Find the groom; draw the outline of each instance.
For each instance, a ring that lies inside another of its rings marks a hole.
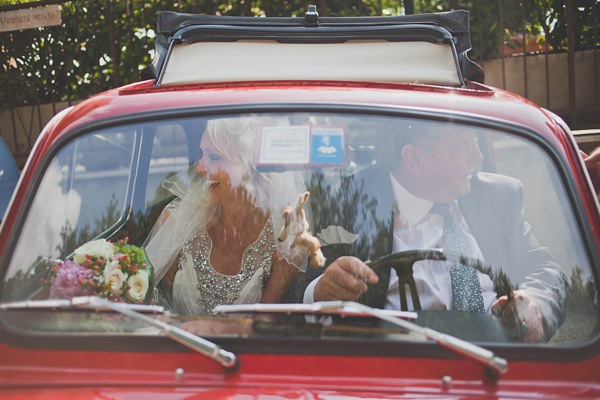
[[[461,131],[456,128],[428,126],[402,128],[398,125],[390,125],[378,135],[377,164],[353,176],[344,188],[345,195],[337,197],[356,207],[351,218],[343,218],[339,229],[357,238],[343,243],[328,244],[323,250],[328,260],[334,260],[319,277],[311,282],[305,291],[304,302],[335,300],[360,301],[376,308],[400,309],[398,279],[393,269],[377,275],[362,260],[374,259],[393,252],[420,249],[441,248],[484,260],[489,265],[504,272],[513,281],[521,284],[510,296],[497,297],[489,276],[458,264],[449,268],[446,263],[431,261],[415,264],[413,273],[422,309],[449,309],[495,313],[506,327],[517,321],[525,331],[521,340],[531,342],[549,339],[563,322],[565,292],[562,272],[547,249],[540,246],[524,219],[523,191],[520,181],[502,175],[474,172],[474,167],[483,160],[474,132]]]

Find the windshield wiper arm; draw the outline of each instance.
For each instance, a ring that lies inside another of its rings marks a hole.
[[[411,332],[421,334],[428,338],[458,354],[462,355],[481,364],[486,368],[490,369],[493,377],[497,377],[507,372],[508,368],[506,359],[498,357],[491,351],[482,347],[450,335],[442,333],[432,329],[420,326],[416,324],[402,319],[387,315],[380,310],[355,302],[342,302],[342,304],[349,305],[370,314],[375,317],[396,325]],[[332,304],[331,308],[339,308],[340,304]],[[324,304],[324,309],[328,306]]]
[[[507,372],[508,368],[506,359],[498,357],[491,351],[482,347],[450,335],[439,332],[430,328],[422,327],[399,316],[390,314],[388,310],[380,310],[359,303],[347,301],[330,301],[328,302],[317,302],[311,305],[299,304],[281,304],[276,306],[263,304],[249,304],[226,306],[216,306],[215,311],[226,313],[231,312],[267,312],[292,313],[302,312],[312,314],[351,314],[350,310],[353,310],[353,315],[369,315],[400,327],[410,332],[420,334],[446,348],[469,359],[473,360],[483,365],[486,370],[492,372],[491,377],[496,378]],[[410,312],[406,317],[410,318]]]
[[[159,306],[131,304],[112,302],[102,298],[91,296],[82,296],[67,300],[32,300],[0,304],[0,310],[26,310],[49,309],[91,309],[99,311],[113,311],[132,318],[149,324],[159,329],[167,336],[181,344],[219,362],[227,372],[234,372],[239,366],[239,361],[234,354],[223,349],[214,343],[176,327],[143,314],[147,313],[164,314],[164,308]]]

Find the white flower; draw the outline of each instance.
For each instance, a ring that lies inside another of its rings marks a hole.
[[[128,278],[128,274],[123,273],[118,267],[119,263],[118,261],[114,261],[106,265],[103,276],[105,282],[111,281],[111,293],[116,296],[120,296],[123,292],[122,292],[121,288],[123,284]]]
[[[140,270],[137,274],[130,276],[126,283],[130,286],[126,294],[128,298],[136,302],[142,301],[145,297],[149,287],[149,279],[148,274],[145,270]]]
[[[75,250],[74,253],[73,261],[81,265],[86,259],[86,255],[104,258],[106,260],[110,260],[114,254],[114,248],[112,244],[108,242],[104,239],[99,239],[86,243]]]

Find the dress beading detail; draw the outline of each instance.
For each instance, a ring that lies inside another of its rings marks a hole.
[[[199,294],[197,302],[203,309],[205,313],[215,315],[214,309],[217,305],[226,304],[233,304],[238,297],[244,283],[248,281],[259,268],[263,267],[261,279],[262,287],[267,282],[271,269],[272,256],[276,248],[271,218],[268,218],[256,241],[247,247],[242,256],[242,264],[239,272],[234,275],[226,275],[215,271],[210,262],[210,256],[212,249],[212,239],[205,228],[184,245],[179,257],[178,266],[181,270],[185,258],[184,253],[191,254],[198,281],[197,289]],[[197,240],[197,245],[192,245]]]

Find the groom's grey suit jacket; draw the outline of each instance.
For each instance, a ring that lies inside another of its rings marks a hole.
[[[525,290],[536,301],[542,314],[546,339],[550,338],[564,320],[565,276],[547,248],[540,246],[524,218],[523,190],[520,181],[499,174],[479,173],[473,176],[470,193],[457,199],[464,217],[481,250],[485,263],[492,266],[496,274],[502,270],[519,289]],[[371,260],[392,253],[394,196],[389,173],[373,166],[351,177],[334,196],[339,205],[339,213],[321,218],[315,229],[316,233],[330,225],[342,226],[346,231],[359,235],[353,243],[325,243],[323,250],[329,264],[342,255],[352,255],[364,260]],[[373,307],[384,308],[389,284],[389,269],[380,274],[378,285],[372,285],[360,301]],[[323,201],[317,197],[313,201]]]

